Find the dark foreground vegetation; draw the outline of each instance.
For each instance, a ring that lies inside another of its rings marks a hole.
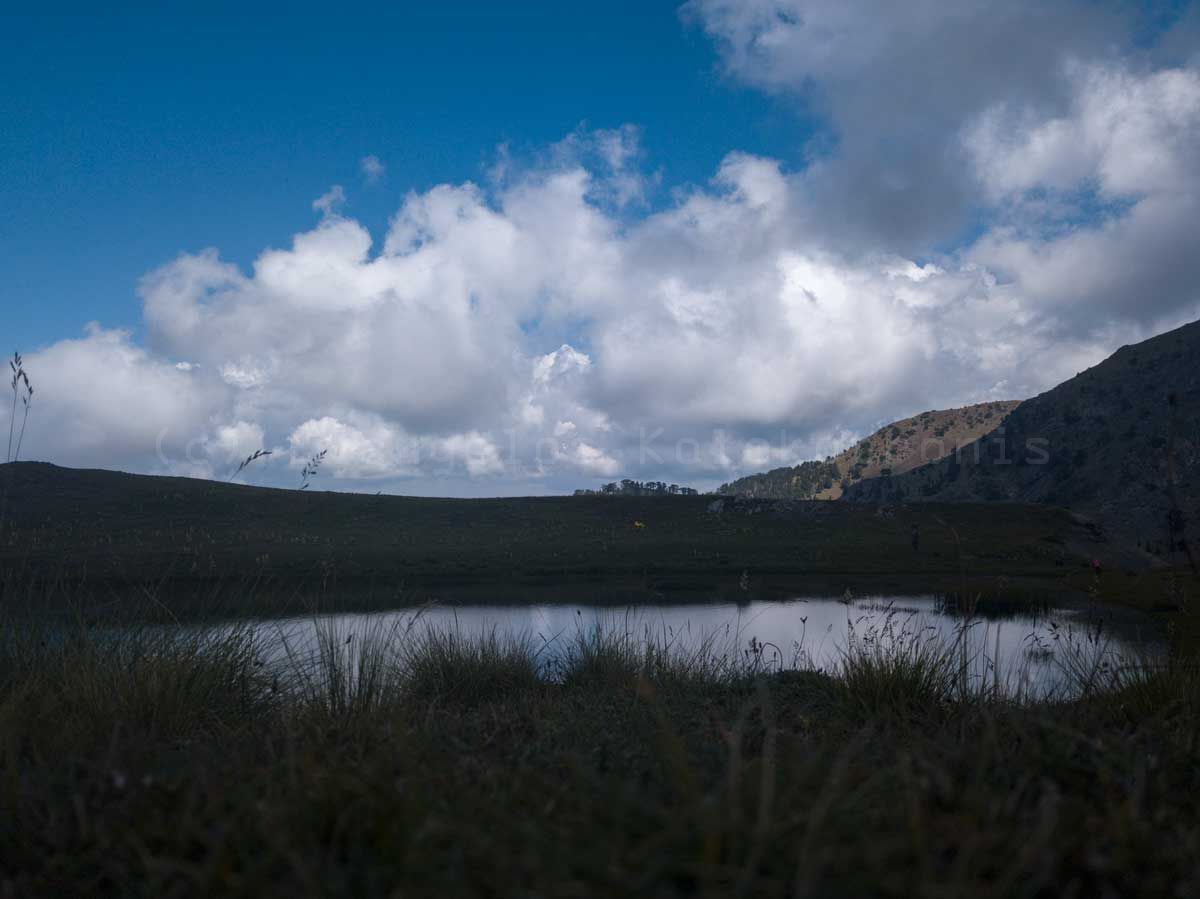
[[[245,631],[206,636],[137,628],[115,633],[22,620],[0,628],[0,896],[298,896],[1199,896],[1200,676],[1190,662],[1096,666],[1081,646],[1073,664],[1081,698],[1026,704],[998,680],[969,681],[954,646],[868,639],[852,644],[839,671],[780,670],[761,646],[684,651],[581,629],[553,663],[531,643],[412,629],[350,640],[326,631],[317,657],[273,664]]]

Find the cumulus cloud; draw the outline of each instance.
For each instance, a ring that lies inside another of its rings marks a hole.
[[[439,448],[444,455],[452,461],[463,464],[471,477],[479,477],[494,474],[498,474],[504,470],[504,466],[499,449],[487,435],[474,431],[463,434],[456,434],[444,439],[440,443]]]
[[[324,471],[336,478],[357,479],[376,479],[414,473],[420,461],[420,442],[405,433],[403,429],[375,416],[355,414],[347,421],[328,415],[304,421],[288,435],[289,465],[293,468],[301,468],[313,457],[323,452],[327,454],[323,461]]]
[[[612,477],[618,474],[620,470],[620,463],[601,449],[579,440],[567,455],[582,471],[588,474],[605,477]]]
[[[806,150],[810,163],[801,185],[814,223],[820,222],[826,242],[852,252],[864,247],[903,253],[922,253],[968,226],[976,209],[975,186],[955,135],[963,122],[984,108],[1003,100],[1052,114],[1070,100],[1073,88],[1063,69],[1074,59],[1110,58],[1116,47],[1133,48],[1133,35],[1144,25],[1131,5],[1080,0],[1045,3],[1038,0],[961,0],[952,4],[931,0],[900,3],[878,0],[692,0],[684,6],[686,19],[701,26],[717,43],[729,76],[792,97],[826,125]]]
[[[776,0],[694,0],[688,13],[717,40],[730,75],[820,109],[830,126],[800,166],[732,149],[706,184],[678,185],[659,209],[644,205],[654,174],[634,127],[574,132],[529,162],[504,153],[488,184],[442,184],[406,196],[382,235],[341,213],[345,195],[337,186],[314,204],[321,221],[241,269],[212,249],[178,256],[142,279],[145,340],[101,328],[29,355],[45,422],[37,454],[58,461],[218,475],[260,445],[276,451],[248,476],[288,484],[311,455],[327,449],[323,478],[445,493],[559,491],[625,475],[710,486],[748,471],[830,454],[877,426],[923,409],[1036,394],[1102,358],[1114,348],[1200,313],[1193,234],[1200,209],[1200,76],[1192,59],[1164,61],[1113,42],[1130,28],[1118,13],[1066,4],[840,4]]]
[[[1142,73],[1112,67],[1088,66],[1074,69],[1075,92],[1062,114],[1039,117],[1034,111],[1003,104],[985,109],[965,130],[964,139],[981,186],[1005,215],[970,251],[974,259],[1020,284],[1025,295],[1041,308],[1054,309],[1070,319],[1144,318],[1157,311],[1165,322],[1191,311],[1184,300],[1197,300],[1200,262],[1191,251],[1200,209],[1200,70],[1174,68]]]
[[[1196,70],[1173,68],[1141,74],[1108,66],[1071,66],[1073,90],[1068,107],[1061,114],[1038,117],[1035,110],[1001,102],[979,113],[967,130],[964,138],[982,185],[995,202],[1038,188],[1072,192],[1085,182],[1105,198],[1114,199],[1174,191],[1182,184],[1192,185],[1200,169],[1200,159],[1195,151],[1200,129],[1200,74]]]
[[[208,477],[215,473],[205,454],[227,405],[223,390],[200,372],[178,368],[174,363],[135,344],[128,332],[90,324],[81,338],[64,340],[26,357],[26,367],[37,388],[37,406],[33,409],[22,455],[83,467],[111,467],[154,471],[162,459],[173,458],[179,470],[189,469]]]
[[[555,381],[579,373],[586,373],[591,367],[591,357],[564,343],[560,348],[534,359],[532,378],[534,384],[540,387],[547,387]]]

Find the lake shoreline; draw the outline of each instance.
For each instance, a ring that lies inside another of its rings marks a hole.
[[[1189,894],[1200,887],[1195,862],[1197,771],[1194,750],[1200,672],[1183,663],[1101,672],[1101,683],[1077,700],[1022,703],[975,680],[964,688],[954,647],[903,643],[895,651],[862,642],[838,671],[776,670],[769,647],[733,657],[644,652],[584,629],[551,683],[538,676],[536,645],[420,634],[400,667],[368,641],[331,633],[309,673],[294,685],[278,682],[243,632],[194,641],[134,628],[126,641],[99,640],[87,629],[51,641],[7,627],[1,653],[0,724],[20,738],[0,746],[8,814],[0,817],[0,863],[16,895],[109,894],[335,894],[492,895],[496,894],[728,895],[746,881],[757,896],[793,896],[800,876],[820,896],[866,896],[888,882],[896,895]],[[1012,889],[997,889],[998,871],[1012,879]]]

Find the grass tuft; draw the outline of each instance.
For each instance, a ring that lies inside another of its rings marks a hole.
[[[836,680],[845,702],[866,717],[902,715],[935,711],[945,707],[954,697],[961,682],[960,660],[965,631],[960,630],[958,639],[950,642],[942,640],[934,629],[922,627],[914,619],[888,613],[881,624],[873,624],[862,630],[850,623],[847,643],[835,672]]]
[[[477,636],[464,634],[457,628],[440,629],[429,626],[410,636],[402,645],[400,652],[404,692],[409,699],[425,702],[444,700],[463,702],[482,702],[539,689],[542,684],[539,652],[530,637],[502,634],[494,629]]]
[[[557,678],[565,687],[629,687],[636,684],[648,658],[629,628],[607,628],[598,622],[590,626],[579,625],[574,633],[566,642],[565,649],[557,662]]]
[[[357,629],[348,628],[335,618],[320,618],[315,621],[315,644],[311,646],[295,645],[286,633],[280,635],[283,648],[281,669],[273,672],[277,682],[280,677],[303,708],[322,717],[342,723],[360,720],[380,710],[395,696],[398,685],[396,657],[396,644],[399,625],[389,627],[379,624]]]
[[[94,629],[80,622],[45,624],[24,620],[6,623],[0,631],[0,677],[10,687],[0,703],[0,732],[21,734],[30,740],[52,742],[68,740],[84,748],[105,741],[117,726],[128,736],[149,742],[189,738],[267,711],[275,702],[262,663],[263,647],[251,630],[235,627],[190,632],[172,628]]]

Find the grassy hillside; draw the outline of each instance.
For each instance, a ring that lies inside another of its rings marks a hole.
[[[695,497],[566,497],[458,500],[290,491],[192,480],[66,469],[36,462],[0,467],[0,484],[7,483],[7,513],[0,548],[4,578],[63,579],[101,585],[166,584],[163,593],[216,582],[284,585],[290,588],[369,587],[380,590],[379,603],[459,585],[477,585],[495,599],[510,593],[527,600],[531,584],[628,583],[658,592],[739,581],[745,571],[756,591],[777,583],[834,589],[885,586],[923,590],[956,585],[963,570],[980,579],[1037,578],[1051,585],[1078,568],[1080,558],[1096,553],[1089,534],[1060,509],[1026,506],[920,505],[893,511],[858,504]],[[921,552],[913,553],[909,539],[914,523],[922,530]],[[575,588],[558,598],[579,598]]]
[[[811,499],[832,489],[836,489],[842,473],[831,457],[824,460],[809,460],[794,466],[782,467],[765,472],[744,477],[722,485],[716,491],[718,495],[779,499]]]
[[[721,486],[717,492],[721,494],[771,498],[836,499],[849,487],[865,479],[906,472],[951,453],[958,447],[971,442],[994,429],[1019,405],[1019,401],[997,401],[948,410],[930,411],[892,423],[835,456],[822,461],[811,461],[745,477]]]
[[[848,500],[1007,501],[1047,503],[1063,506],[1092,517],[1113,534],[1163,555],[1185,534],[1194,542],[1200,505],[1200,378],[1195,361],[1200,358],[1200,323],[1194,323],[1133,346],[1122,347],[1111,358],[1021,405],[1007,416],[1002,427],[948,457],[904,474],[866,480],[850,488]],[[1173,538],[1168,529],[1173,489],[1182,517]]]

